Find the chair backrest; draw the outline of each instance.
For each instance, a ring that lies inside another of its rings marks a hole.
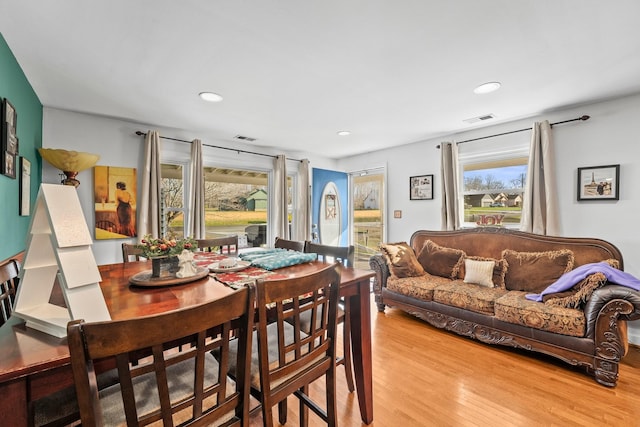
[[[306,240],[304,252],[311,253],[318,253],[318,259],[325,262],[333,262],[338,261],[347,267],[354,267],[354,245],[346,246],[347,247],[325,245],[314,243]]]
[[[304,241],[299,241],[283,239],[276,236],[274,247],[277,248],[282,248],[295,251],[303,252],[305,243]]]
[[[238,235],[233,235],[235,236],[230,236],[218,238],[204,239],[197,239],[198,248],[201,250],[211,252],[215,251],[222,254],[237,255],[238,253]]]
[[[4,324],[11,315],[15,301],[16,294],[19,280],[18,276],[20,267],[19,261],[15,259],[10,259],[0,265],[0,309],[1,313],[0,320],[0,325]]]
[[[248,286],[226,296],[198,306],[135,319],[87,323],[81,320],[72,321],[67,325],[68,341],[75,386],[83,426],[106,425],[143,425],[154,420],[169,426],[189,420],[197,420],[196,425],[213,425],[214,421],[227,418],[241,420],[241,425],[248,426],[251,335],[254,314],[255,288]],[[94,360],[115,359],[119,382],[112,386],[98,390]],[[239,349],[235,360],[238,367],[234,381],[230,381],[227,375],[229,363],[229,340],[237,337]],[[223,355],[219,364],[211,354],[212,349]]]
[[[330,368],[335,371],[336,349],[335,344],[337,309],[340,281],[340,264],[329,265],[315,273],[286,279],[258,280],[256,286],[258,346],[261,391],[263,395],[263,403],[270,407],[287,395],[325,374]],[[307,334],[301,330],[302,315],[310,313],[311,323],[317,326]]]
[[[124,263],[131,262],[133,257],[133,261],[139,261],[142,255],[142,249],[138,248],[134,244],[122,243],[122,249],[123,261]]]

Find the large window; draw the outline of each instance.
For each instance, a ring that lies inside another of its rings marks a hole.
[[[519,226],[521,221],[522,205],[527,166],[527,158],[520,158],[498,164],[492,162],[464,165],[463,170],[464,225],[485,226]]]
[[[528,143],[527,139],[511,140],[505,139],[501,141],[485,142],[477,142],[473,144],[462,144],[459,148],[461,198],[462,226],[467,227],[479,227],[486,226],[497,227],[519,228],[521,221],[528,160]]]

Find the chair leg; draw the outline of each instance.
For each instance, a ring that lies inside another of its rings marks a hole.
[[[285,425],[287,421],[287,398],[285,398],[285,399],[278,403],[278,412],[279,422],[281,425]]]
[[[272,407],[264,402],[262,402],[262,406],[263,426],[266,427],[274,427],[273,420],[273,414]]]
[[[303,399],[299,399],[299,405],[300,423],[300,427],[307,427],[309,420],[309,411]],[[309,386],[305,384],[300,390],[304,395],[309,396]]]
[[[331,368],[325,375],[326,383],[325,387],[326,391],[326,405],[327,423],[328,427],[335,427],[337,424],[337,415],[336,392],[336,367],[334,363],[332,370]]]
[[[355,389],[353,377],[352,359],[351,352],[351,335],[350,337],[351,324],[349,316],[350,311],[349,300],[345,299],[344,303],[345,313],[343,324],[343,354],[345,373],[349,392],[354,392]]]

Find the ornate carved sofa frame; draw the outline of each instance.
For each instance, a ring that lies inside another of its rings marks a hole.
[[[488,344],[498,344],[547,354],[558,358],[571,365],[583,367],[602,385],[614,387],[618,378],[618,364],[628,350],[627,333],[627,321],[640,318],[640,293],[626,287],[609,283],[595,290],[584,306],[585,333],[582,337],[570,336],[502,321],[493,316],[395,292],[386,287],[390,272],[384,256],[376,255],[370,259],[370,266],[376,273],[374,286],[375,300],[379,311],[384,312],[386,306],[398,308],[418,317],[439,328],[443,328]],[[454,231],[417,231],[411,236],[410,245],[416,253],[430,240],[443,247],[462,249],[467,255],[499,259],[504,249],[526,252],[540,252],[570,249],[575,255],[574,267],[607,259],[617,259],[623,269],[623,256],[616,246],[603,240],[590,238],[572,238],[544,236],[499,228],[477,228]]]

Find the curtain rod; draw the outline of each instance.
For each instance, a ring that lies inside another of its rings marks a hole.
[[[469,142],[491,138],[525,131],[532,130],[532,126],[528,128],[525,128],[517,130],[502,133],[475,138],[456,142],[457,145]],[[558,122],[551,123],[550,126],[558,125],[576,121],[586,121],[591,117],[588,115],[583,115],[574,119],[570,119]],[[436,148],[440,148],[440,145],[437,145]]]
[[[242,153],[262,156],[274,158],[277,158],[277,156],[263,153],[255,152],[244,150],[231,148],[227,147],[219,146],[203,143],[204,146],[206,146],[225,150],[234,151],[238,153]],[[188,143],[192,143],[192,141],[189,141],[170,137],[160,136],[160,138],[179,142]],[[146,136],[147,134],[141,131],[136,131],[135,134],[139,136]],[[294,161],[301,162],[303,161],[301,160],[289,158],[285,159]]]

